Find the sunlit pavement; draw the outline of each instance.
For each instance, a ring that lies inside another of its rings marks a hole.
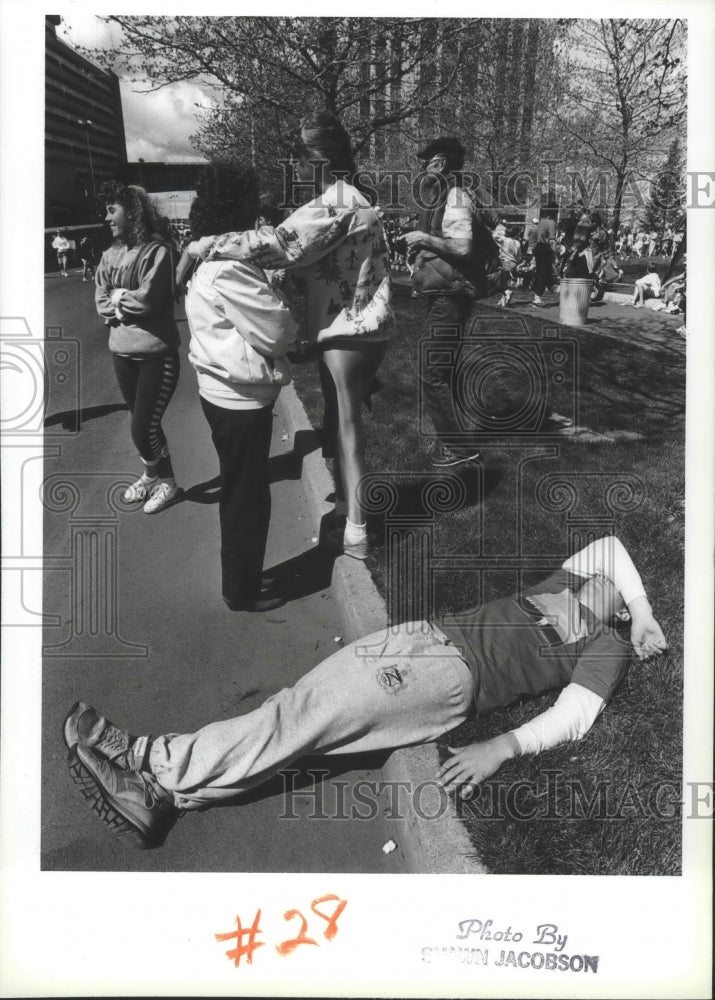
[[[46,327],[52,327],[53,345],[66,344],[62,357],[71,377],[59,388],[53,381],[54,351],[48,351],[50,395],[46,412],[44,613],[50,617],[44,635],[42,770],[42,866],[54,870],[399,872],[405,869],[400,849],[386,855],[381,848],[394,834],[394,824],[385,818],[382,801],[372,821],[333,817],[350,813],[355,781],[380,778],[379,759],[331,758],[333,775],[316,786],[310,775],[277,781],[240,802],[183,817],[160,850],[135,851],[113,838],[83,803],[67,772],[61,722],[77,699],[85,700],[134,733],[182,732],[254,708],[269,694],[292,683],[339,646],[341,629],[330,592],[331,556],[317,546],[300,484],[300,460],[291,456],[292,444],[280,417],[275,418],[271,465],[273,510],[265,569],[277,569],[291,598],[285,606],[265,614],[232,613],[225,608],[220,594],[217,461],[199,402],[194,374],[186,358],[189,334],[182,317],[182,375],[164,421],[179,484],[186,490],[185,500],[155,516],[118,509],[112,485],[132,480],[140,470],[129,436],[128,417],[115,381],[104,329],[93,307],[93,288],[76,270],[66,279],[53,275],[46,279]],[[325,759],[306,762],[309,768],[326,768]]]

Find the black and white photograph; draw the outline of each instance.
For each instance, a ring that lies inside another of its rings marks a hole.
[[[713,321],[710,301],[715,207],[712,52],[715,18],[705,3],[632,3],[592,12],[565,4],[483,11],[430,5],[317,9],[127,8],[65,1],[46,14],[10,0],[3,11],[1,297],[3,526],[3,996],[708,996],[711,986]]]

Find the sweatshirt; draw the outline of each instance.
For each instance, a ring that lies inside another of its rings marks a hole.
[[[191,281],[186,299],[186,312],[191,334],[189,360],[197,373],[200,395],[215,405],[233,409],[254,409],[271,404],[277,397],[281,386],[290,382],[290,369],[285,355],[296,334],[297,326],[283,298],[271,287],[264,272],[257,266],[236,261],[216,260],[200,264]]]
[[[132,355],[153,355],[176,350],[180,342],[180,335],[174,319],[174,298],[173,265],[170,251],[164,244],[158,244],[145,255],[140,265],[137,288],[133,290],[126,289],[132,263],[143,248],[115,244],[103,253],[95,275],[95,302],[98,313],[110,329],[109,348],[112,353]],[[123,318],[117,318],[117,308]]]

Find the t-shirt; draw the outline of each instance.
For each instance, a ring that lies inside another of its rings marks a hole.
[[[561,569],[534,587],[528,588],[519,596],[501,598],[455,616],[448,616],[438,625],[462,653],[473,675],[476,713],[483,714],[524,697],[533,697],[553,688],[562,688],[571,682],[579,684],[608,701],[625,675],[631,655],[629,642],[610,627],[598,621],[589,609],[579,604],[576,594],[586,579]]]
[[[556,239],[556,224],[554,220],[545,216],[539,222],[537,228],[537,241],[541,243],[547,243]]]

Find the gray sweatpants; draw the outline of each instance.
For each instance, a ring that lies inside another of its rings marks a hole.
[[[177,807],[195,810],[242,793],[265,781],[296,759],[307,754],[359,753],[432,741],[463,722],[470,712],[474,692],[471,672],[459,653],[440,631],[425,621],[401,624],[398,630],[376,632],[336,652],[291,686],[269,697],[260,707],[248,714],[209,724],[193,734],[171,734],[154,739],[148,764],[161,785],[173,794]]]

